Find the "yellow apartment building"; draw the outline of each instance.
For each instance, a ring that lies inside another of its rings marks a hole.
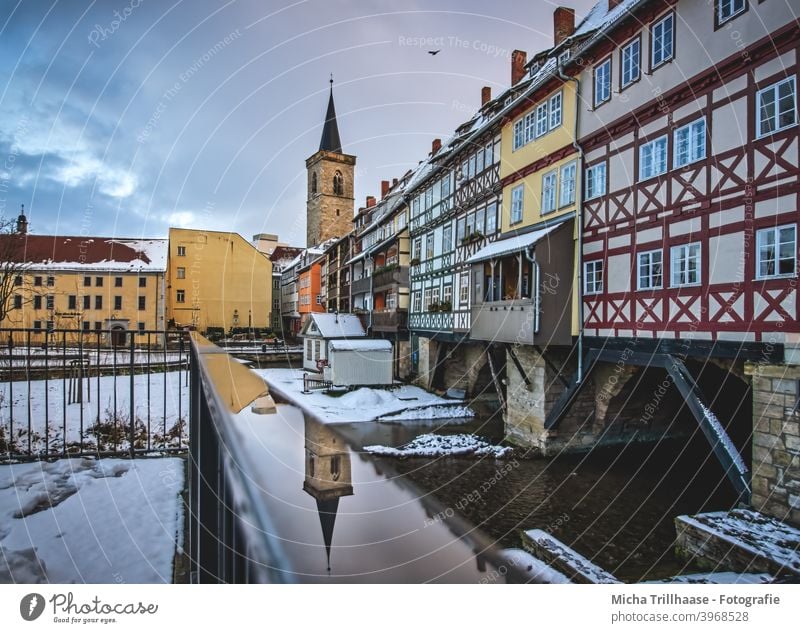
[[[228,331],[232,328],[265,328],[270,326],[270,313],[272,309],[272,264],[270,258],[237,233],[177,228],[169,228],[169,240],[167,304],[167,323],[176,327],[193,327],[203,332],[212,327],[218,327]]]
[[[28,328],[34,330],[33,339],[37,338],[36,332],[57,329],[81,330],[87,333],[86,341],[122,345],[129,341],[126,333],[130,331],[163,330],[165,323],[165,281],[167,257],[167,239],[137,239],[78,236],[47,236],[19,233],[1,236],[5,240],[15,240],[14,249],[3,251],[13,253],[13,259],[23,263],[21,273],[14,276],[15,289],[10,298],[8,313],[0,325],[5,328]],[[134,339],[137,344],[147,344],[147,334],[141,333]],[[18,332],[13,338],[22,341],[26,335]]]
[[[542,80],[541,89],[533,93],[502,128],[500,177],[503,189],[501,223],[501,230],[504,235],[543,229],[568,218],[573,218],[573,239],[577,242],[579,229],[577,209],[581,199],[581,166],[579,156],[573,144],[575,129],[576,94],[574,81],[563,81],[551,73],[549,80]],[[578,331],[577,310],[578,292],[573,292],[571,334],[576,335]],[[574,251],[573,288],[577,291],[578,252],[577,247]]]

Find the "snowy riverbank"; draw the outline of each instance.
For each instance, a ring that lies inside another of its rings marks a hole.
[[[184,460],[175,457],[133,460],[109,459],[96,460],[74,459],[0,466],[0,583],[18,582],[83,583],[171,583],[175,550],[183,546],[183,505],[180,495],[184,485]]]
[[[413,385],[401,385],[388,389],[379,389],[363,387],[339,396],[326,395],[323,391],[314,391],[307,394],[303,393],[303,370],[281,368],[256,370],[267,382],[272,393],[295,405],[322,422],[333,423],[380,421],[397,422],[408,420],[419,422],[429,420],[441,424],[453,420],[458,423],[474,416],[473,410],[462,401],[444,399]]]

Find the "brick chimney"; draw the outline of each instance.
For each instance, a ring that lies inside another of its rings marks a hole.
[[[374,196],[367,196],[366,199],[366,207],[369,208],[375,205],[376,204],[376,200]]]
[[[381,199],[385,198],[389,191],[390,187],[390,181],[386,180],[382,180],[381,183]]]
[[[554,46],[557,46],[567,38],[573,34],[575,30],[575,14],[574,9],[567,7],[557,7],[553,13],[554,31]],[[610,7],[612,2],[618,2],[621,0],[608,0]]]
[[[511,58],[511,86],[515,85],[526,75],[525,66],[527,59],[527,52],[519,50],[513,50]]]
[[[609,12],[615,8],[620,4],[622,0],[608,0],[608,10]]]
[[[481,91],[481,106],[486,105],[491,99],[491,86],[484,86]]]
[[[441,148],[441,140],[440,138],[436,138],[432,140],[431,153],[432,155],[436,155],[439,151]]]

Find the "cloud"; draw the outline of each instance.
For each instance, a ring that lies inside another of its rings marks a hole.
[[[127,198],[134,193],[138,182],[136,176],[129,171],[109,165],[97,159],[87,152],[79,152],[64,158],[66,163],[44,175],[49,178],[68,187],[74,187],[96,180],[97,189],[103,194],[113,198]]]

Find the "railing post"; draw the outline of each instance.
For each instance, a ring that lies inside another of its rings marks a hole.
[[[130,457],[134,459],[135,453],[135,445],[134,447],[136,433],[135,426],[135,413],[134,390],[135,366],[134,352],[135,346],[135,342],[133,332],[129,332],[130,339],[129,354],[129,372],[130,376],[129,389],[129,412],[130,434]]]

